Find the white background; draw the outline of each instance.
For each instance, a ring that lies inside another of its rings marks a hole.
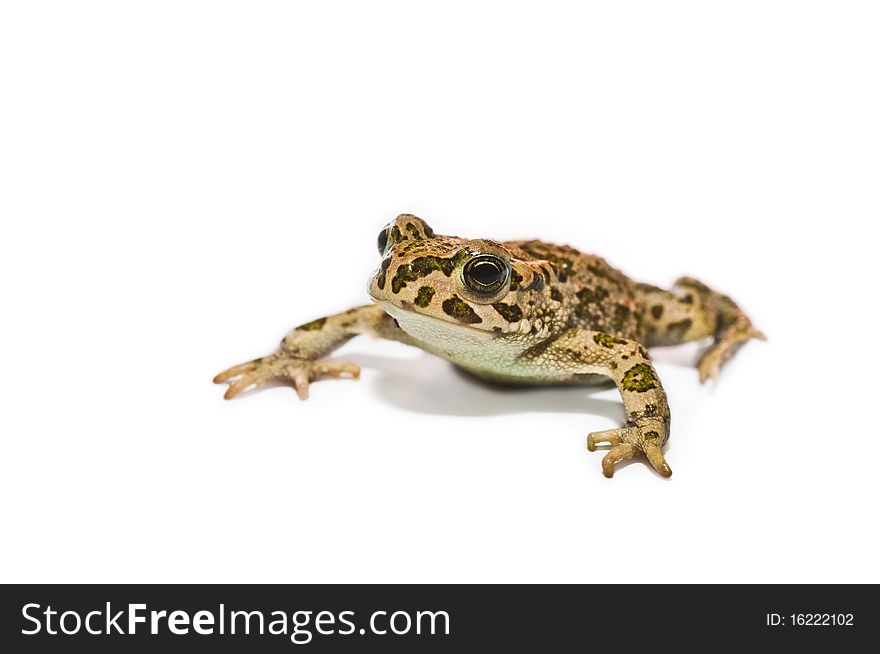
[[[0,403],[0,580],[117,582],[879,582],[877,274],[880,22],[875,4],[865,2],[496,3],[446,2],[160,2],[4,3],[0,16],[0,186],[2,301]],[[636,461],[605,480],[597,454],[585,450],[586,433],[616,426],[623,416],[615,390],[552,389],[513,392],[481,386],[420,351],[362,338],[339,353],[364,367],[361,381],[318,382],[305,404],[281,386],[226,403],[210,378],[227,366],[269,352],[292,325],[367,301],[365,284],[378,259],[374,241],[383,224],[400,212],[417,213],[441,233],[500,239],[538,237],[595,251],[640,280],[669,285],[679,274],[692,274],[737,298],[771,340],[745,346],[713,388],[698,385],[691,346],[655,352],[674,415],[667,455],[675,474],[665,482]]]

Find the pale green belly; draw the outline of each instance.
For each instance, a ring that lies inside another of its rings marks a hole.
[[[607,377],[582,370],[578,372],[566,369],[562,366],[553,367],[543,366],[534,361],[523,359],[522,354],[536,343],[532,340],[511,335],[500,336],[490,332],[456,324],[389,306],[385,310],[397,320],[399,325],[412,339],[412,344],[449,361],[465,371],[484,380],[510,385],[590,385],[603,384],[609,381]]]

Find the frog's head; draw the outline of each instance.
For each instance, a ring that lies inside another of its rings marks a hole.
[[[368,285],[370,294],[409,334],[419,337],[427,328],[431,333],[470,328],[496,335],[519,334],[546,335],[548,328],[548,313],[560,305],[550,287],[551,268],[544,262],[526,261],[524,253],[504,247],[501,243],[482,239],[473,240],[437,235],[422,219],[404,213],[379,232],[378,248],[383,260]]]

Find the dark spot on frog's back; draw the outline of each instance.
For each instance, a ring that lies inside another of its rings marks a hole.
[[[552,255],[553,254],[545,253],[540,258],[544,258],[550,262],[550,268],[560,283],[566,283],[571,276],[573,276],[573,262],[569,259]]]
[[[447,298],[442,304],[442,310],[448,315],[463,323],[470,324],[482,323],[482,319],[476,313],[471,306],[456,295]]]
[[[414,301],[415,305],[424,308],[429,306],[435,294],[435,290],[431,287],[423,286],[418,290],[417,295]]]
[[[492,304],[493,308],[508,322],[518,322],[522,320],[523,314],[519,306],[515,304],[507,304],[500,302]]]
[[[598,277],[603,279],[607,282],[614,286],[619,290],[623,288],[623,284],[621,279],[622,275],[618,272],[611,268],[605,263],[594,262],[586,266],[588,270]]]
[[[586,320],[595,319],[595,315],[603,313],[603,310],[599,306],[609,295],[608,291],[600,286],[594,289],[586,287],[582,287],[575,293],[579,303],[575,306],[575,312],[578,317]]]
[[[668,335],[675,338],[680,339],[689,331],[693,323],[691,319],[687,318],[680,321],[669,324],[666,330]]]
[[[562,294],[557,287],[553,286],[555,287],[551,287],[550,296],[552,300],[558,302],[562,302],[563,298]]]
[[[601,287],[597,287],[594,289],[583,287],[577,291],[576,295],[581,303],[598,303],[608,298],[609,292],[605,289]]]
[[[664,311],[664,307],[658,304],[651,307],[651,315],[655,320],[659,320],[662,316]]]
[[[296,327],[296,330],[303,331],[316,331],[322,329],[326,322],[328,318],[320,318]]]

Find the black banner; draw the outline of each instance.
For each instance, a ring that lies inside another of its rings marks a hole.
[[[329,651],[438,652],[480,646],[528,651],[567,651],[602,643],[622,645],[627,650],[636,645],[660,647],[766,644],[784,646],[808,643],[814,646],[845,647],[877,639],[880,604],[876,586],[812,585],[766,586],[742,585],[275,585],[10,585],[2,587],[0,648],[6,652],[48,652],[74,649],[92,652],[146,651],[189,652],[202,647],[215,651],[258,652]]]

